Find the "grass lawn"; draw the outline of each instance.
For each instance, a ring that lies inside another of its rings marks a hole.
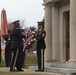
[[[25,66],[36,66],[37,64],[37,55],[36,54],[32,54],[28,53],[25,57]]]
[[[0,75],[49,75],[47,74],[31,74],[25,73],[21,73],[15,72],[17,73],[13,72],[0,72]]]
[[[24,64],[26,67],[31,66],[36,66],[37,64],[37,55],[35,54],[27,53],[25,56],[25,60]],[[4,62],[5,61],[1,61],[0,67],[1,66],[6,66]]]
[[[2,59],[0,64],[1,68],[2,66],[6,66],[4,61]]]

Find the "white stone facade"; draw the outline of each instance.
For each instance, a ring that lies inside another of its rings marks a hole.
[[[47,34],[46,35],[46,43],[45,58],[45,64],[53,62],[58,62],[62,63],[60,62],[64,63],[68,62],[69,64],[69,62],[76,63],[76,0],[42,0],[44,1],[43,5],[45,6],[45,29]]]

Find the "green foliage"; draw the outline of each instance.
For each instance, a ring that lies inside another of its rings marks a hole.
[[[27,53],[25,56],[25,60],[24,64],[26,67],[31,66],[36,66],[37,64],[37,55],[32,53]],[[5,66],[5,63],[2,59],[0,66]]]
[[[5,66],[5,62],[2,60],[1,59],[0,67],[1,67]]]
[[[32,53],[27,53],[25,57],[26,58],[25,61],[25,66],[36,66],[37,64],[37,55]]]

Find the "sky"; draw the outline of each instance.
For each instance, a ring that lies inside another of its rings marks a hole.
[[[43,4],[43,0],[0,0],[0,14],[1,12],[3,8],[5,9],[7,14],[7,18],[8,22],[12,22],[19,19],[21,21],[23,21],[24,19],[25,23],[25,27],[33,26],[37,26],[37,22],[42,21],[44,17],[44,8],[42,4]],[[1,19],[1,15],[0,15],[0,19]]]

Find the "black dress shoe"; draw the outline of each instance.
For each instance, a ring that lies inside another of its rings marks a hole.
[[[10,70],[10,72],[17,72],[17,70]]]
[[[44,70],[34,70],[37,72],[44,72]]]
[[[34,70],[37,72],[43,72],[45,70]]]
[[[44,70],[39,70],[42,72],[44,72]]]
[[[19,71],[23,71],[25,70],[19,69],[16,70]]]
[[[5,66],[8,67],[10,66]]]
[[[35,70],[36,72],[40,72],[40,70]]]

